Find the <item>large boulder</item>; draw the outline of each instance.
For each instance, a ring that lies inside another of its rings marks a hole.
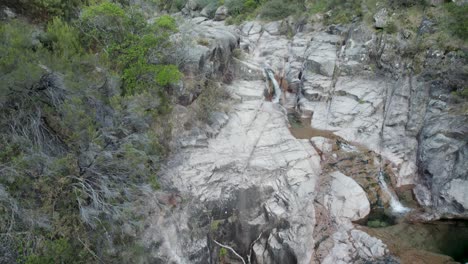
[[[374,16],[374,24],[375,28],[379,28],[379,29],[383,28],[387,25],[388,19],[388,12],[386,8],[381,8]]]
[[[196,0],[189,0],[186,4],[185,8],[186,7],[189,10],[194,11],[198,9],[199,8],[198,4]]]
[[[264,30],[268,32],[269,34],[274,35],[280,35],[281,33],[281,22],[279,21],[274,21],[269,23],[268,23],[263,26]]]
[[[370,205],[365,192],[353,179],[337,171],[330,174],[333,179],[331,183],[331,193],[325,197],[325,203],[328,207],[332,216],[336,218],[343,218],[355,221],[366,218],[370,211]]]
[[[307,56],[305,65],[306,69],[310,70],[315,73],[330,77],[333,75],[337,58],[337,52],[336,45],[341,39],[339,36],[322,33],[314,36],[311,43],[310,43],[306,52]]]
[[[221,21],[226,19],[228,15],[228,9],[224,5],[219,7],[218,8],[215,13],[214,20],[217,21]]]

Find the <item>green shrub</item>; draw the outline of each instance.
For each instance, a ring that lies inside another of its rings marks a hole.
[[[300,8],[298,4],[294,2],[290,1],[276,0],[271,0],[263,5],[260,12],[262,18],[268,19],[271,20],[277,20],[285,18],[293,14],[299,10],[300,10]]]
[[[175,0],[173,3],[173,5],[176,9],[177,10],[182,10],[185,6],[188,0]]]
[[[66,263],[83,263],[86,258],[83,256],[87,256],[89,259],[87,252],[81,251],[81,252],[71,245],[67,239],[63,238],[62,239],[52,240],[46,241],[44,247],[41,252],[37,254],[33,254],[26,257],[25,264],[43,264]]]
[[[389,21],[391,22],[388,22],[384,29],[386,33],[390,34],[394,34],[398,32],[398,27],[393,21]]]
[[[228,254],[228,252],[226,248],[222,247],[221,249],[220,247],[219,253],[219,257],[221,262],[224,262],[224,260]]]
[[[244,0],[243,7],[244,12],[250,12],[254,10],[259,6],[259,2],[255,0]]]
[[[40,57],[38,52],[34,52],[34,49],[41,48],[40,43],[38,44],[33,43],[32,34],[34,29],[29,25],[20,21],[13,21],[9,23],[0,23],[0,71],[2,74],[2,85],[0,85],[0,102],[4,101],[7,98],[5,96],[11,92],[11,89],[15,89],[24,90],[24,87],[30,87],[39,80],[44,71],[37,63]]]
[[[464,99],[468,99],[468,87],[463,87],[463,88],[456,91],[452,92],[452,96],[453,95],[460,98]]]
[[[449,13],[449,16],[445,19],[447,19],[446,26],[449,31],[454,35],[465,41],[468,40],[468,5],[466,4],[459,6],[451,1],[450,3],[443,4]]]
[[[313,14],[325,12],[326,11],[328,7],[327,2],[327,0],[314,0],[312,4],[309,9],[309,13]]]
[[[80,7],[88,2],[87,0],[31,0],[27,1],[21,0],[4,0],[3,4],[12,8],[17,11],[30,17],[35,20],[47,20],[57,16],[68,20],[76,16],[79,12]]]
[[[74,56],[82,53],[82,49],[79,38],[79,31],[75,28],[71,26],[67,23],[56,17],[48,24],[47,29],[47,40],[53,52],[58,56],[65,58],[70,58]]]
[[[329,24],[346,24],[351,22],[354,18],[362,15],[361,6],[361,0],[330,0],[328,6],[329,9],[331,9],[331,16],[325,21]]]
[[[219,5],[219,1],[217,0],[196,0],[196,2],[199,8],[202,9],[205,7],[210,6],[214,6],[215,8]]]
[[[19,245],[20,263],[92,263],[97,261],[89,252],[95,252],[107,263],[114,263],[104,250],[108,243],[119,246],[114,226],[119,221],[129,220],[118,211],[123,203],[139,199],[138,184],[149,184],[158,189],[157,174],[158,165],[164,156],[169,128],[165,119],[171,108],[168,93],[169,85],[182,76],[176,66],[168,64],[165,55],[172,47],[168,37],[177,30],[174,19],[166,15],[158,19],[149,26],[140,14],[108,2],[87,7],[77,21],[70,23],[59,17],[49,20],[45,33],[37,30],[38,26],[15,20],[0,23],[0,71],[3,75],[0,90],[0,160],[4,169],[0,183],[18,203],[18,207],[32,214],[14,215],[13,226],[0,224],[0,233],[10,232]],[[105,140],[118,134],[119,139],[107,146]],[[10,220],[10,210],[1,205],[0,214],[7,213]],[[119,82],[125,91],[123,96],[117,96]],[[22,233],[28,233],[29,243],[20,244],[23,240]],[[44,223],[48,226],[47,231],[36,227]],[[107,236],[101,235],[105,226]],[[159,132],[152,136],[149,130]],[[112,65],[112,69],[105,68],[106,64]],[[106,52],[108,56],[95,56]],[[115,80],[120,75],[122,82]]]
[[[215,111],[219,110],[220,103],[223,98],[227,98],[227,93],[224,88],[220,86],[216,83],[211,80],[206,81],[200,94],[196,101],[198,106],[197,113],[196,113],[198,118],[203,121],[208,121],[210,114]]]
[[[155,27],[155,28],[152,29],[159,30],[165,30],[168,32],[157,32],[160,33],[166,33],[165,35],[167,38],[167,33],[173,33],[177,30],[177,26],[174,18],[168,15],[164,15],[157,18],[154,23]]]
[[[157,90],[162,91],[160,88],[176,82],[180,79],[181,74],[175,65],[166,65],[162,63],[152,63],[151,60],[161,62],[164,60],[163,50],[170,48],[169,36],[177,30],[175,20],[171,17],[167,15],[158,18],[153,25],[138,30],[135,32],[141,31],[140,34],[126,34],[121,42],[114,41],[109,48],[111,60],[116,62],[115,67],[122,71],[122,91],[123,95],[130,95],[150,90]]]
[[[80,17],[80,27],[84,34],[83,38],[85,46],[92,50],[105,49],[114,43],[123,42],[128,31],[126,25],[128,24],[127,19],[128,19],[123,9],[117,5],[109,2],[103,2],[102,4],[94,5],[84,8]]]
[[[242,13],[244,9],[244,1],[242,0],[225,0],[225,6],[227,7],[229,14],[234,16],[238,15]]]
[[[242,50],[238,48],[234,49],[232,53],[235,58],[243,60],[242,59],[244,58],[244,54]]]
[[[281,0],[269,0],[261,7],[260,12],[261,17],[270,20],[277,20],[285,18],[296,13],[300,13],[306,10],[305,9],[304,2],[299,0],[289,0],[285,1]]]

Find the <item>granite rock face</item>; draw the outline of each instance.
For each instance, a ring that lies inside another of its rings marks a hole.
[[[333,179],[331,183],[331,194],[325,198],[325,203],[332,216],[336,218],[346,218],[352,221],[356,221],[364,218],[370,213],[370,204],[363,189],[351,178],[337,171],[330,174]]]
[[[388,18],[388,12],[386,8],[381,8],[374,16],[374,26],[379,29],[384,28],[386,27]]]
[[[241,48],[246,57],[232,60],[235,77],[232,84],[223,86],[231,95],[231,110],[227,113],[214,113],[211,129],[190,131],[182,142],[183,147],[174,153],[160,178],[163,186],[174,191],[180,202],[172,209],[159,205],[160,197],[154,199],[155,217],[149,220],[150,231],[144,239],[148,246],[156,248],[154,259],[177,263],[205,263],[218,260],[219,247],[214,241],[230,246],[246,261],[253,263],[318,263],[383,262],[390,254],[384,243],[360,230],[353,222],[365,219],[371,208],[366,192],[349,173],[325,170],[326,155],[332,155],[337,141],[351,143],[349,152],[374,152],[392,176],[389,188],[414,185],[413,192],[419,203],[436,219],[443,216],[466,217],[468,179],[467,118],[450,96],[450,88],[466,82],[466,73],[459,72],[465,61],[455,54],[441,54],[436,51],[428,51],[425,65],[420,72],[413,71],[415,62],[403,54],[413,36],[408,34],[380,35],[363,25],[354,25],[350,28],[337,27],[319,30],[297,30],[291,39],[282,34],[285,21],[267,23],[247,22],[237,28],[196,17],[193,21],[193,38],[205,38],[211,41],[209,46],[198,45],[191,51],[190,62],[195,72],[219,73],[221,64],[214,54],[230,57],[233,48]],[[287,113],[292,110],[309,119],[313,128],[333,135],[333,139],[315,136],[307,139],[295,139],[288,129]],[[278,105],[264,99],[266,84],[262,70],[266,68],[272,69],[280,81],[297,94],[284,93]],[[242,263],[239,257],[229,253],[230,263]],[[182,118],[189,111],[181,106],[176,112]],[[383,26],[383,15],[376,17],[376,26]]]

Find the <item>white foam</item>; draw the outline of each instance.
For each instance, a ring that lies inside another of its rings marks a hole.
[[[382,171],[380,171],[378,177],[379,182],[383,191],[384,191],[389,195],[390,199],[390,206],[392,210],[393,213],[400,214],[404,214],[410,211],[411,209],[404,206],[398,199],[394,193],[390,191],[384,179],[384,176]]]
[[[281,92],[282,93],[278,83],[275,78],[273,70],[269,69],[265,69],[265,73],[266,72],[274,87],[275,93],[275,95],[272,100],[273,103],[279,103],[279,100],[281,96]]]

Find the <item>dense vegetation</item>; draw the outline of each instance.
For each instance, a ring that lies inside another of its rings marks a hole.
[[[5,3],[22,14],[19,18],[0,22],[0,182],[0,262],[41,263],[74,263],[111,262],[116,258],[122,260],[136,256],[139,248],[128,233],[138,232],[142,210],[138,210],[138,202],[146,187],[158,188],[157,175],[159,164],[166,154],[170,133],[167,116],[171,109],[170,86],[182,76],[178,68],[169,61],[167,55],[171,50],[169,36],[177,30],[175,22],[169,15],[160,17],[150,25],[140,13],[122,3],[103,1],[34,0],[30,1],[12,1]],[[125,223],[129,232],[121,231]]]

